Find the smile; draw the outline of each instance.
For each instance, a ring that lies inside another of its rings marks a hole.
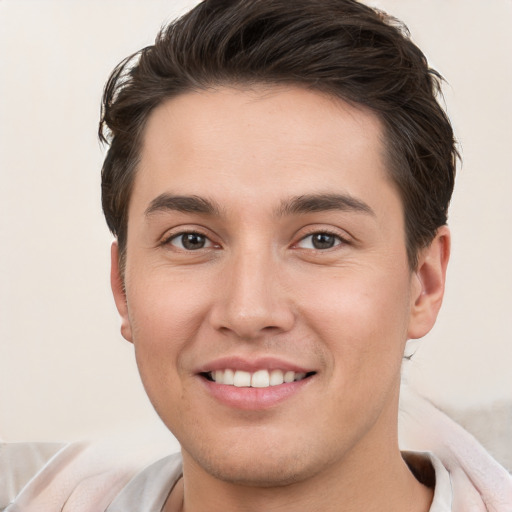
[[[298,382],[314,374],[314,372],[305,373],[303,372],[295,372],[290,370],[286,371],[278,369],[269,370],[263,369],[251,372],[241,370],[226,369],[207,372],[203,375],[213,383],[237,387],[242,387],[265,388],[273,386],[278,386],[287,383]]]

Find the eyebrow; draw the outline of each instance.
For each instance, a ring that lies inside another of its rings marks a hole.
[[[343,194],[321,193],[296,196],[282,202],[277,211],[277,216],[283,216],[297,214],[303,214],[333,210],[354,212],[367,214],[375,216],[375,214],[371,207],[364,202],[347,194]],[[152,200],[145,212],[145,216],[148,217],[158,212],[173,211],[177,211],[185,213],[192,213],[216,216],[220,216],[221,209],[218,204],[211,200],[198,196],[186,196],[163,193]]]
[[[321,193],[323,194],[311,194],[294,197],[282,203],[278,211],[279,216],[310,213],[333,210],[361,213],[375,216],[375,212],[369,205],[362,201],[347,194]]]
[[[176,211],[186,213],[193,213],[209,215],[220,215],[220,207],[214,202],[205,198],[197,196],[185,196],[163,193],[152,200],[145,212],[145,216],[147,217],[159,212],[172,211]]]

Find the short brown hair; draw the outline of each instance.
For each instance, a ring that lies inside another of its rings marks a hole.
[[[369,108],[383,123],[390,176],[398,188],[403,203],[408,257],[411,268],[417,267],[417,251],[431,242],[438,228],[446,223],[448,207],[454,184],[457,150],[450,122],[437,100],[442,79],[436,71],[430,68],[424,55],[410,39],[406,27],[384,13],[353,0],[205,0],[181,18],[171,23],[159,33],[154,44],[123,60],[114,70],[105,87],[99,132],[101,140],[110,144],[102,170],[102,206],[109,228],[118,239],[123,269],[126,248],[128,208],[140,151],[142,135],[150,112],[165,100],[185,92],[224,85],[282,84],[308,88]]]

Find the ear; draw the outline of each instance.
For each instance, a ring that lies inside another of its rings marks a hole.
[[[451,237],[447,226],[443,226],[438,229],[435,237],[429,246],[419,252],[418,265],[413,277],[413,281],[411,301],[411,313],[408,331],[408,338],[415,339],[423,337],[431,330],[434,325],[443,300],[445,286],[446,270],[449,258]]]
[[[121,334],[127,341],[132,342],[132,330],[128,312],[128,308],[124,283],[120,270],[119,263],[119,252],[118,241],[113,241],[111,248],[111,287],[117,309],[121,318]]]

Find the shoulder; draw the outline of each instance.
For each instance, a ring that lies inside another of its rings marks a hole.
[[[401,455],[411,471],[419,482],[426,486],[434,489],[434,497],[429,512],[452,512],[453,493],[450,474],[443,464],[433,453],[423,452],[403,451]]]
[[[182,475],[182,460],[180,454],[172,454],[152,464],[136,475],[121,491],[110,505],[107,512],[126,512],[127,509],[136,512],[157,511],[161,511],[170,492]]]
[[[6,512],[35,512],[43,510],[47,512],[57,511],[68,512],[79,510],[85,512],[96,512],[108,510],[122,510],[117,508],[111,509],[121,496],[128,494],[125,489],[140,489],[137,484],[150,475],[156,480],[151,494],[155,491],[157,481],[163,486],[161,495],[173,485],[172,476],[181,472],[181,459],[179,455],[169,456],[154,463],[154,456],[148,468],[148,457],[136,450],[130,450],[126,447],[112,446],[102,443],[77,443],[47,446],[36,444],[23,443],[16,446],[12,445],[3,446],[2,451],[0,490],[3,499],[0,509]],[[139,501],[147,498],[139,492]],[[154,477],[160,473],[168,479]],[[27,460],[26,453],[33,454]],[[153,510],[142,507],[140,510]],[[134,510],[132,501],[130,509]]]
[[[512,477],[480,444],[473,436],[429,401],[406,387],[402,388],[400,426],[402,449],[426,452],[435,472],[436,484],[436,497],[441,481],[446,491],[442,491],[451,499],[450,512],[466,512],[470,510],[492,510],[496,512],[510,512],[512,508]],[[431,512],[443,511],[445,508],[433,508]]]
[[[0,443],[0,510],[4,510],[10,502],[12,502],[22,489],[48,462],[56,453],[65,446],[61,443]]]

